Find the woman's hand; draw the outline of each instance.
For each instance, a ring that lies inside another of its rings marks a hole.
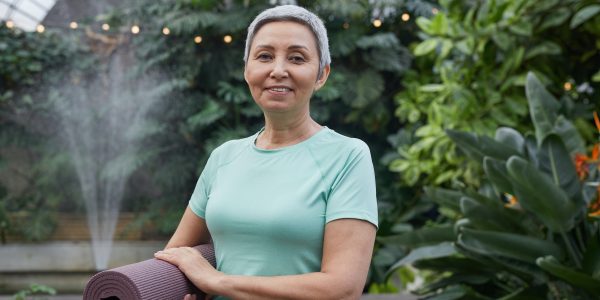
[[[219,282],[224,275],[223,273],[218,271],[196,250],[190,247],[178,247],[176,248],[171,248],[159,251],[154,254],[155,258],[166,261],[178,267],[193,284],[205,293],[210,294],[214,291]]]

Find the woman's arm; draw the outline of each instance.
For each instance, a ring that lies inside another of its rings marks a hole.
[[[166,246],[165,249],[180,247],[192,247],[200,244],[204,244],[210,242],[210,235],[205,220],[199,217],[193,212],[189,206],[188,206],[185,211],[179,224],[175,232]]]
[[[322,262],[320,272],[297,275],[277,276],[268,277],[227,275],[217,271],[208,264],[195,250],[188,248],[181,248],[171,249],[157,253],[156,257],[170,262],[178,266],[195,285],[207,293],[221,295],[236,299],[358,299],[362,293],[371,259],[376,231],[376,227],[365,221],[354,219],[340,219],[327,223],[325,230]]]

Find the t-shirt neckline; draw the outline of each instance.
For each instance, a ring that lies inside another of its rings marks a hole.
[[[295,144],[274,149],[265,149],[257,147],[255,143],[257,139],[261,132],[263,132],[265,128],[263,127],[256,133],[252,137],[250,140],[251,147],[256,151],[262,153],[279,153],[292,151],[300,148],[312,142],[317,136],[322,134],[322,133],[331,130],[326,126],[322,126],[322,128],[314,134],[305,140]]]

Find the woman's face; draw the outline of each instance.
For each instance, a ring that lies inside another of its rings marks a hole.
[[[296,22],[286,21],[269,22],[262,26],[255,35],[250,47],[248,59],[245,69],[244,76],[254,100],[265,113],[307,113],[309,109],[309,101],[312,93],[322,87],[326,80],[329,73],[329,65],[323,72],[323,76],[317,80],[317,75],[319,67],[319,55],[315,38],[309,28]]]

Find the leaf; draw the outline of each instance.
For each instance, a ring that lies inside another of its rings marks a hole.
[[[187,123],[190,128],[195,129],[211,124],[225,116],[227,111],[221,108],[221,107],[217,102],[212,100],[208,100],[205,107],[199,113],[192,115],[187,119]]]
[[[430,53],[431,52],[437,47],[438,43],[438,39],[427,39],[417,45],[413,51],[414,55],[417,56],[422,56]]]
[[[524,154],[525,148],[525,140],[523,136],[516,130],[512,128],[506,127],[501,127],[496,130],[495,136],[495,140],[501,143],[511,147],[516,150],[521,154]]]
[[[541,43],[536,45],[527,51],[526,56],[525,54],[525,59],[530,59],[537,56],[542,55],[557,55],[561,54],[562,50],[560,46],[557,44],[553,42],[549,41],[545,41]]]
[[[449,208],[459,213],[460,209],[459,204],[460,198],[464,196],[461,192],[456,191],[437,187],[425,187],[424,191],[428,199],[440,205],[440,206]]]
[[[542,23],[537,30],[542,31],[549,28],[555,27],[561,25],[571,16],[571,12],[569,8],[565,7],[562,7],[555,10],[551,11],[549,15],[545,16],[543,21]]]
[[[397,49],[402,46],[397,37],[392,33],[388,32],[389,33],[381,33],[368,36],[364,36],[357,40],[356,44],[359,48],[364,49],[377,48],[386,49],[390,48]]]
[[[593,75],[592,80],[594,82],[600,82],[600,70],[597,71],[599,72],[597,72]]]
[[[552,132],[557,116],[557,112],[559,108],[559,103],[545,88],[532,71],[527,74],[526,93],[529,104],[531,118],[534,124],[537,141],[539,145],[546,135]]]
[[[452,226],[446,226],[430,227],[423,227],[410,232],[398,235],[379,237],[377,240],[385,244],[392,244],[396,246],[401,246],[413,248],[428,245],[437,244],[443,242],[455,240],[455,236]]]
[[[512,148],[486,136],[478,136],[472,133],[450,130],[446,130],[447,135],[451,138],[461,150],[467,155],[479,163],[483,163],[483,157],[486,156],[502,160],[506,160],[511,156],[520,154],[517,150]]]
[[[559,135],[564,143],[569,152],[572,156],[576,153],[585,153],[585,143],[578,130],[571,122],[560,114],[557,118],[552,131]]]
[[[553,256],[545,256],[537,259],[536,263],[539,267],[553,275],[573,285],[584,289],[590,292],[596,296],[600,296],[600,280],[597,280],[586,274],[580,272],[576,270],[562,264]]]
[[[577,206],[574,202],[570,200],[565,192],[557,186],[549,176],[537,170],[533,165],[522,158],[514,156],[507,161],[507,167],[516,196],[521,206],[526,210],[532,213],[546,225],[551,230],[555,232],[566,232],[572,228],[574,224],[574,220],[579,210]]]
[[[595,279],[600,280],[600,242],[598,238],[598,232],[589,237],[585,252],[583,256],[583,264],[582,262],[583,269],[587,274],[592,276]]]
[[[553,242],[535,238],[529,236],[516,234],[490,231],[477,230],[466,228],[462,228],[458,238],[458,244],[474,252],[489,256],[498,255],[534,264],[537,258],[546,255],[551,255],[562,258],[564,254],[561,248]]]
[[[587,21],[588,20],[593,17],[600,12],[600,5],[590,5],[583,8],[576,13],[571,20],[570,27],[572,29]]]
[[[507,216],[503,214],[501,210],[490,205],[486,205],[485,203],[481,203],[469,197],[462,197],[460,203],[461,211],[465,217],[469,219],[470,223],[475,227],[481,229],[497,231],[506,231],[514,229],[514,225],[508,220]],[[499,204],[499,208],[503,207]]]
[[[581,185],[573,162],[570,153],[566,148],[560,137],[555,134],[549,134],[544,140],[539,150],[539,169],[552,177],[555,184],[561,187],[566,193],[569,198],[574,201],[581,194]]]
[[[488,157],[484,157],[484,171],[490,180],[496,191],[500,196],[504,193],[513,194],[513,188],[509,178],[508,171],[506,167],[506,162]]]
[[[443,242],[439,244],[432,246],[427,246],[414,249],[409,254],[398,261],[391,266],[387,273],[388,274],[403,266],[420,260],[429,259],[452,256],[457,253],[454,247],[452,242]]]

